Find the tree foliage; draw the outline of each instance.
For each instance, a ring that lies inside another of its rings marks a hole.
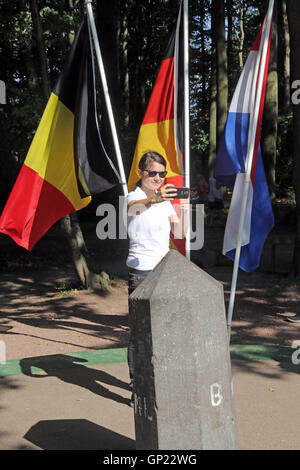
[[[179,2],[172,0],[114,0],[110,2],[93,1],[93,5],[96,16],[98,32],[108,77],[112,77],[108,83],[113,89],[112,100],[125,167],[128,174],[138,132],[152,88],[172,30],[176,21]],[[1,0],[0,5],[0,79],[6,83],[7,93],[7,105],[0,105],[0,133],[1,143],[0,166],[0,209],[2,209],[27,152],[45,106],[42,77],[38,55],[38,46],[33,27],[30,0]],[[192,169],[206,171],[209,157],[209,132],[212,76],[215,70],[215,58],[213,49],[211,20],[212,16],[212,0],[189,0],[190,58],[190,98]],[[262,21],[268,2],[264,0],[225,0],[225,31],[228,66],[228,104],[231,99],[243,65]],[[49,81],[52,89],[62,68],[69,45],[69,36],[73,34],[81,20],[84,8],[83,0],[39,0],[38,4],[43,31],[43,39],[46,52]],[[285,197],[292,195],[292,159],[289,142],[289,136],[291,123],[290,110],[283,110],[284,77],[280,74],[278,91],[279,109],[276,168],[276,196]],[[279,47],[277,56],[279,70],[283,70],[284,55],[280,39],[284,35],[281,9],[278,24]],[[97,88],[99,115],[101,126],[105,128],[105,113],[100,81],[98,77]],[[108,146],[110,135],[107,131],[104,136]],[[112,39],[117,47],[112,47]]]

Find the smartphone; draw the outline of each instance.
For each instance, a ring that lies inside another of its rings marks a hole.
[[[188,199],[189,197],[190,189],[186,187],[175,187],[171,189],[177,190],[177,194],[176,198],[183,199]]]

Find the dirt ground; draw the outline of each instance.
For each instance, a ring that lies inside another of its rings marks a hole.
[[[92,233],[88,238],[90,252],[101,268],[109,273],[115,284],[109,293],[104,293],[99,290],[92,292],[78,289],[78,284],[63,241],[53,231],[40,241],[31,253],[17,246],[7,237],[0,235],[0,338],[6,349],[6,360],[12,359],[93,349],[126,347],[129,335],[128,320],[127,276],[125,263],[127,247],[127,241],[101,241]],[[299,283],[289,281],[286,276],[259,271],[250,274],[239,272],[231,335],[231,344],[291,345],[293,341],[300,340],[300,325],[287,322],[285,317],[300,313],[300,298]],[[223,284],[226,311],[229,299],[232,271],[232,264],[209,266],[209,262],[203,269]]]

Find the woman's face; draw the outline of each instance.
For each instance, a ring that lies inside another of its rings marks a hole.
[[[146,170],[139,170],[139,174],[141,178],[141,187],[149,190],[154,191],[156,190],[164,183],[165,177],[160,176],[158,172],[165,172],[166,169],[164,165],[156,162],[150,162],[147,167]],[[156,172],[154,176],[150,176],[148,172]]]

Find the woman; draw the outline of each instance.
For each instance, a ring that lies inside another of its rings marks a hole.
[[[184,238],[188,222],[187,217],[188,199],[180,199],[181,217],[178,217],[170,201],[176,197],[176,191],[173,184],[163,185],[167,174],[166,167],[166,162],[163,156],[155,152],[150,151],[143,155],[139,163],[139,173],[140,179],[135,189],[127,195],[128,232],[129,238],[129,251],[127,259],[127,265],[129,269],[129,296],[133,291],[139,285],[169,251],[170,231],[177,238]],[[133,378],[133,353],[131,340],[128,347],[128,360],[131,383]]]

